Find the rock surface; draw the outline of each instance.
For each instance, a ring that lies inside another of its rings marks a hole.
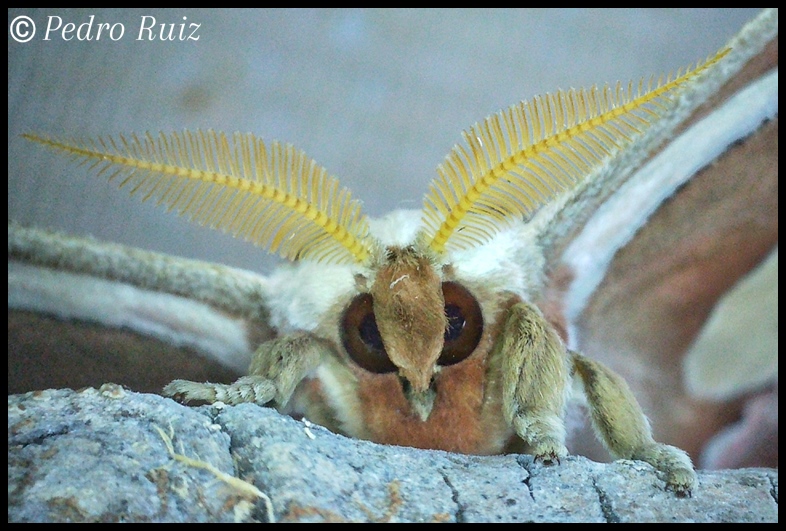
[[[381,445],[341,437],[308,422],[285,417],[272,410],[248,404],[236,407],[185,407],[161,396],[133,393],[110,383],[98,389],[41,391],[8,397],[8,522],[121,521],[278,521],[611,522],[778,522],[778,470],[746,469],[699,473],[699,483],[692,498],[678,498],[666,490],[653,468],[640,462],[622,461],[602,465],[574,455],[557,466],[544,467],[525,455],[469,456]]]

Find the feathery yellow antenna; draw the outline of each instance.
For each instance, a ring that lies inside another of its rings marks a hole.
[[[110,172],[109,181],[120,179],[119,186],[129,188],[131,195],[141,195],[143,201],[152,198],[192,220],[243,238],[291,260],[300,258],[339,263],[367,261],[370,250],[367,219],[360,213],[360,204],[316,163],[294,147],[275,142],[269,147],[261,140],[250,134],[235,134],[230,142],[224,134],[210,131],[138,136],[100,138],[96,141],[64,141],[26,134],[25,138],[65,152],[86,163],[100,175]]]
[[[589,174],[614,152],[628,144],[668,111],[674,91],[716,63],[731,50],[724,49],[711,58],[671,80],[645,83],[640,81],[636,89],[631,81],[626,88],[619,83],[614,87],[561,91],[522,102],[487,118],[482,124],[476,124],[463,134],[466,145],[456,145],[438,169],[439,177],[434,180],[424,200],[424,222],[432,251],[443,253],[449,240],[458,248],[474,246],[489,240],[503,225],[518,217],[528,217],[539,207]]]

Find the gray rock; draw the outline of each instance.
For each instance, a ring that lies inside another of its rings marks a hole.
[[[235,407],[204,406],[192,409],[156,395],[132,393],[110,383],[97,390],[51,390],[8,396],[8,522],[121,521],[384,521],[627,522],[638,521],[677,522],[778,522],[778,470],[746,469],[699,473],[699,484],[691,498],[675,498],[650,465],[626,460],[604,465],[573,455],[556,466],[541,466],[525,455],[470,456],[381,445],[342,437],[318,426],[249,404]],[[165,440],[171,438],[174,455],[169,451]]]

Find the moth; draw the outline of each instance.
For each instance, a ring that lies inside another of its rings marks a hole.
[[[67,141],[26,134],[27,138],[66,153],[144,199],[151,199],[199,223],[226,231],[279,254],[292,262],[271,276],[263,289],[269,319],[280,335],[256,348],[248,375],[229,385],[175,380],[163,392],[180,400],[273,405],[287,413],[301,415],[347,435],[386,443],[477,454],[494,454],[522,447],[547,464],[566,456],[564,415],[574,383],[584,391],[596,431],[613,456],[647,461],[664,473],[668,488],[687,496],[697,481],[690,459],[683,450],[653,441],[648,422],[624,380],[603,365],[566,346],[567,332],[548,319],[541,308],[549,257],[559,236],[555,219],[573,214],[586,197],[606,197],[612,190],[593,189],[597,174],[626,163],[632,146],[663,134],[664,125],[694,83],[723,65],[726,50],[671,80],[560,92],[517,104],[471,127],[442,164],[420,211],[398,211],[376,221],[365,218],[357,201],[310,158],[290,145],[268,144],[251,134],[228,136],[208,131]]]

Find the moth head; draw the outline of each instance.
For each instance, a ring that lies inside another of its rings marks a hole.
[[[375,265],[372,279],[361,278],[359,284],[367,287],[350,302],[341,318],[341,337],[344,348],[352,361],[366,371],[377,374],[394,373],[398,375],[404,394],[413,410],[423,421],[429,416],[436,394],[434,378],[442,367],[461,362],[474,352],[482,336],[483,320],[479,303],[471,293],[457,282],[444,279],[442,273],[432,254],[413,245],[404,247],[388,247],[379,263]]]

